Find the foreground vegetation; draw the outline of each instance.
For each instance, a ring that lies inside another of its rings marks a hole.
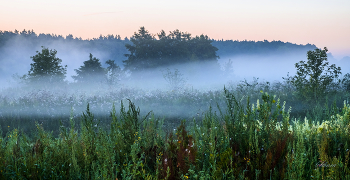
[[[164,119],[159,119],[151,112],[144,116],[140,116],[140,110],[130,101],[127,109],[122,102],[118,113],[113,105],[109,120],[109,126],[101,126],[101,121],[95,118],[88,105],[86,110],[81,116],[79,122],[71,115],[69,128],[63,124],[59,127],[59,136],[54,136],[51,132],[44,129],[41,124],[36,124],[36,131],[30,136],[19,129],[9,127],[5,137],[1,137],[0,164],[0,179],[176,179],[322,179],[350,179],[349,151],[350,105],[345,103],[340,111],[333,105],[334,109],[321,114],[323,121],[317,121],[307,118],[299,120],[290,118],[290,110],[277,98],[261,91],[261,99],[251,105],[248,97],[247,103],[237,100],[233,93],[225,89],[226,107],[218,107],[216,112],[210,107],[201,120],[191,119],[183,120],[177,128],[170,130],[164,127]]]
[[[98,59],[92,56],[79,69],[75,69],[77,76],[71,76],[77,82],[71,83],[65,82],[66,66],[60,66],[61,60],[55,56],[57,51],[44,48],[33,57],[30,71],[20,78],[23,86],[1,90],[0,98],[0,146],[0,179],[311,179],[350,179],[349,166],[349,149],[350,107],[349,103],[350,73],[340,79],[341,68],[327,62],[327,48],[307,52],[307,60],[295,64],[297,75],[284,78],[284,83],[259,82],[255,78],[253,82],[241,81],[237,84],[229,82],[224,91],[211,89],[199,91],[190,86],[179,69],[162,71],[164,79],[168,84],[168,91],[130,88],[125,86],[136,84],[160,87],[156,79],[157,73],[137,72],[143,69],[155,68],[163,63],[170,63],[169,59],[188,56],[187,60],[196,60],[195,53],[204,54],[196,50],[174,54],[154,53],[146,47],[157,45],[159,52],[165,52],[164,45],[158,47],[158,43],[170,44],[174,41],[191,43],[190,35],[175,31],[167,37],[164,32],[159,35],[159,42],[142,27],[139,34],[135,33],[131,42],[135,44],[126,46],[130,53],[126,64],[131,74],[124,71],[111,60],[105,62],[110,66],[104,69]],[[208,74],[195,80],[204,79],[208,83],[212,77],[215,82],[222,77],[229,76],[233,65],[230,61],[224,65],[224,72],[216,71],[206,71],[197,63],[194,69]],[[213,63],[210,67],[219,70],[215,53],[216,48],[211,48],[212,52],[206,55]],[[191,40],[200,41],[211,47],[209,38],[203,36]],[[80,117],[75,114],[84,111]],[[126,110],[124,103],[130,104]],[[145,61],[138,65],[140,59]],[[143,113],[135,104],[143,109]],[[184,44],[178,47],[188,47]]]

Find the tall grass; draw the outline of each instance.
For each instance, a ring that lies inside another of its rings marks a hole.
[[[350,105],[345,102],[340,110],[335,105],[327,110],[315,108],[312,116],[301,119],[291,118],[290,114],[291,110],[286,104],[276,97],[261,91],[259,100],[253,103],[250,98],[240,98],[228,89],[224,89],[223,93],[226,105],[219,104],[210,106],[200,119],[195,118],[184,120],[174,129],[164,128],[166,119],[157,118],[152,111],[141,116],[140,109],[129,99],[127,108],[121,101],[119,111],[113,106],[108,119],[110,123],[101,123],[101,119],[96,118],[89,104],[81,117],[77,118],[71,113],[68,124],[61,121],[57,127],[58,135],[54,135],[52,131],[45,130],[42,124],[36,123],[36,129],[31,136],[17,128],[9,127],[4,127],[7,131],[5,136],[0,136],[0,179],[313,179],[350,179],[349,164],[349,155]]]

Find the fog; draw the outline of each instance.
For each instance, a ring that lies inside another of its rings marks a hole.
[[[164,80],[162,72],[169,68],[170,70],[179,69],[186,79],[188,86],[192,86],[196,88],[201,88],[218,86],[222,86],[229,81],[234,81],[238,82],[245,79],[249,80],[257,76],[261,80],[272,82],[277,81],[282,81],[282,77],[286,77],[287,73],[294,75],[296,71],[294,64],[298,62],[307,60],[307,56],[305,51],[299,51],[295,50],[290,52],[281,54],[262,53],[253,55],[249,54],[243,54],[232,56],[226,54],[220,55],[218,62],[222,69],[230,59],[232,63],[232,67],[229,72],[217,72],[214,64],[203,64],[200,68],[195,64],[191,63],[167,67],[163,67],[146,72],[145,74],[153,74],[149,83],[127,82],[139,87],[143,86],[154,89],[163,88]],[[62,65],[67,65],[66,81],[73,82],[72,75],[76,75],[74,69],[78,69],[89,57],[89,53],[91,53],[100,60],[103,67],[106,67],[105,62],[111,58],[111,52],[105,51],[101,48],[98,50],[92,46],[85,46],[85,41],[69,41],[62,39],[46,41],[41,39],[40,42],[31,42],[28,38],[21,36],[16,36],[7,40],[0,50],[0,81],[2,89],[16,85],[18,77],[28,73],[32,60],[30,57],[36,55],[36,51],[41,51],[41,46],[51,49],[57,50],[57,57],[62,60]],[[350,72],[350,57],[346,56],[340,60],[335,59],[330,52],[328,58],[330,64],[335,64],[341,67],[343,74]],[[113,59],[119,66],[123,67],[122,61],[127,58],[122,59]],[[145,75],[141,74],[136,77],[141,77]]]
[[[250,82],[259,77],[259,82],[283,82],[282,77],[286,77],[288,73],[292,77],[296,72],[295,63],[307,60],[306,52],[293,52],[276,55],[269,54],[224,56],[219,58],[217,63],[201,62],[200,65],[195,62],[162,67],[141,72],[126,72],[117,84],[112,86],[102,82],[98,84],[84,84],[74,83],[71,76],[76,74],[74,69],[78,69],[89,57],[89,53],[98,58],[103,67],[110,56],[108,52],[85,48],[82,44],[62,42],[58,40],[49,43],[45,42],[40,43],[47,48],[57,50],[57,57],[62,59],[62,65],[67,65],[66,85],[54,86],[49,85],[32,87],[21,84],[12,76],[17,73],[18,77],[28,73],[32,61],[30,57],[35,55],[37,51],[41,51],[41,46],[34,46],[29,42],[18,37],[7,42],[0,51],[2,59],[0,61],[1,88],[0,101],[0,117],[10,117],[31,116],[40,121],[44,119],[67,118],[73,110],[74,117],[78,117],[86,108],[88,103],[93,113],[108,117],[114,103],[116,110],[120,109],[122,100],[127,107],[129,99],[140,107],[142,116],[151,111],[159,117],[174,118],[176,122],[185,118],[200,118],[210,105],[217,111],[216,107],[217,103],[224,106],[225,98],[223,91],[224,86],[232,88],[243,81]],[[341,60],[333,59],[330,53],[329,63],[341,66],[343,75],[350,72],[350,58],[346,57]],[[177,69],[179,76],[182,80],[179,87],[175,87],[164,77],[167,73],[174,74]],[[115,61],[122,68],[122,58]],[[227,65],[232,61],[232,66]]]
[[[39,43],[35,43],[28,41],[28,39],[21,36],[16,36],[6,42],[0,50],[0,54],[2,58],[0,61],[0,79],[1,87],[4,88],[17,85],[16,79],[13,79],[12,76],[16,74],[20,76],[27,74],[30,69],[30,64],[34,61],[29,57],[36,55],[36,51],[41,52],[42,48],[40,47],[43,46],[46,48],[58,50],[56,56],[62,60],[62,65],[66,65],[69,67],[67,69],[66,80],[72,81],[74,80],[70,77],[75,74],[74,69],[78,69],[79,67],[83,65],[83,62],[89,59],[89,53],[91,53],[96,57],[103,60],[101,64],[105,66],[104,62],[106,61],[109,56],[109,52],[99,51],[84,47],[84,44],[80,43],[72,42],[64,42],[60,40],[50,41],[43,41]]]

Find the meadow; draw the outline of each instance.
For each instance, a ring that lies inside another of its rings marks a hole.
[[[350,179],[349,171],[350,115],[349,92],[341,90],[330,96],[321,104],[304,103],[293,95],[295,90],[287,83],[276,82],[272,83],[255,79],[251,81],[229,82],[225,87],[208,90],[199,90],[188,87],[180,90],[145,90],[131,87],[111,88],[96,85],[94,91],[74,85],[43,89],[29,88],[9,88],[1,90],[0,101],[0,122],[2,135],[0,139],[0,179]]]

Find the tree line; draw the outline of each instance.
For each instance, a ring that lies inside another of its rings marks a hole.
[[[46,34],[42,33],[38,34],[32,30],[14,31],[0,31],[0,63],[6,56],[7,46],[24,47],[26,50],[36,52],[34,51],[43,46],[48,47],[57,46],[53,48],[56,49],[61,46],[64,47],[78,47],[83,50],[89,52],[97,51],[104,53],[107,59],[115,59],[120,64],[125,57],[124,54],[128,53],[127,49],[125,48],[125,44],[131,43],[128,37],[123,38],[117,34],[116,35],[110,34],[106,36],[99,35],[99,37],[90,39],[83,39],[79,37],[75,37],[71,34],[65,36],[53,34]],[[27,55],[30,56],[30,54]]]
[[[131,71],[138,71],[158,67],[184,63],[188,62],[192,62],[209,61],[216,63],[218,57],[216,53],[218,49],[211,44],[212,42],[207,35],[203,35],[192,37],[190,33],[185,33],[178,30],[174,30],[167,35],[164,31],[162,31],[156,35],[151,34],[142,26],[137,33],[135,32],[133,36],[130,40],[133,44],[126,44],[126,47],[130,54],[126,54],[127,60],[123,61],[125,68]]]
[[[287,76],[285,79],[286,83],[290,83],[295,90],[295,96],[308,103],[322,102],[326,96],[337,92],[341,85],[345,88],[345,91],[350,91],[350,73],[346,74],[343,79],[339,79],[339,75],[341,74],[341,68],[333,64],[331,66],[327,59],[327,54],[328,48],[318,49],[307,52],[307,61],[301,61],[295,64],[298,73],[294,76]],[[61,65],[62,60],[56,57],[57,51],[42,47],[41,53],[37,51],[36,55],[31,57],[32,60],[31,67],[28,73],[21,78],[27,82],[33,84],[40,83],[63,83],[66,76],[67,66]],[[103,68],[99,59],[95,57],[90,53],[89,55],[89,59],[83,62],[83,64],[79,69],[75,69],[76,75],[72,76],[75,81],[81,83],[98,83],[103,81],[110,85],[116,85],[125,72],[116,64],[114,60],[109,60],[105,62],[108,66],[107,68]],[[170,77],[164,77],[169,81],[177,80]],[[178,72],[175,72],[176,75],[182,75]],[[169,72],[165,75],[172,75]],[[137,45],[136,48],[140,48]]]
[[[203,57],[198,55],[206,51],[203,47],[200,49],[197,43],[202,44],[201,40],[207,43],[206,39],[211,41],[211,45],[218,49],[216,52],[217,56],[223,57],[248,54],[250,55],[273,54],[279,54],[295,52],[295,51],[302,52],[318,48],[314,45],[309,44],[305,45],[299,45],[287,42],[277,41],[255,41],[221,40],[212,39],[204,35],[188,39],[192,34],[182,32],[178,30],[172,31],[168,35],[163,31],[157,34],[153,35],[144,29],[142,32],[141,29],[133,35],[137,34],[141,35],[135,40],[134,36],[129,38],[127,37],[122,38],[119,34],[100,35],[98,38],[86,39],[75,37],[70,34],[64,37],[60,35],[52,34],[35,33],[33,30],[13,31],[0,31],[0,51],[5,48],[5,47],[9,41],[20,38],[25,42],[27,47],[33,47],[48,46],[55,42],[59,42],[67,44],[74,43],[85,49],[89,50],[93,49],[107,54],[107,59],[115,59],[118,64],[127,59],[124,55],[129,53],[134,48],[125,46],[126,44],[135,45],[134,42],[142,43],[148,41],[160,40],[156,46],[161,46],[165,44],[174,47],[179,47],[172,50],[175,52],[165,52],[173,55],[188,50],[192,47],[198,47],[195,51],[195,49],[186,52],[196,52],[189,60],[203,59]],[[167,57],[161,57],[161,59],[177,59],[173,56],[169,56]],[[204,57],[206,59],[210,59],[214,55],[205,54],[209,57]],[[135,54],[131,54],[131,57],[138,56]],[[143,41],[138,41],[141,37]],[[157,53],[162,53],[165,51],[161,51]],[[0,52],[0,60],[2,59]],[[187,44],[189,47],[183,45]],[[185,43],[188,41],[191,43]],[[186,59],[180,58],[182,60]]]
[[[82,62],[84,63],[79,69],[75,69],[76,75],[72,76],[75,81],[83,83],[88,82],[96,82],[107,81],[109,85],[116,84],[120,77],[128,71],[133,75],[142,71],[162,67],[189,62],[195,62],[199,64],[202,62],[211,62],[217,64],[217,60],[218,56],[216,54],[217,48],[211,45],[211,41],[208,37],[204,35],[193,37],[188,33],[186,33],[176,30],[167,35],[163,30],[156,36],[151,34],[143,27],[141,27],[138,32],[133,35],[130,40],[131,44],[126,44],[125,46],[129,53],[123,55],[128,59],[123,61],[124,68],[123,72],[114,60],[106,60],[107,68],[103,68],[99,59],[95,57],[90,53],[89,60]],[[31,57],[32,61],[31,68],[28,74],[22,77],[23,80],[27,80],[32,83],[53,82],[64,82],[67,67],[59,64],[63,61],[56,56],[57,52],[56,50],[50,50],[42,46],[42,51]],[[219,69],[219,65],[215,67]]]
[[[193,37],[189,33],[185,33],[178,30],[173,31],[167,34],[163,31],[155,35],[150,34],[143,26],[130,38],[130,43],[124,44],[129,53],[124,55],[127,59],[123,61],[124,70],[113,60],[106,61],[107,68],[103,68],[100,60],[90,53],[88,60],[84,61],[82,67],[75,69],[76,75],[71,77],[78,83],[95,83],[104,81],[110,85],[115,85],[127,71],[136,76],[140,75],[144,70],[189,62],[194,62],[199,65],[204,62],[210,62],[216,64],[218,57],[216,53],[218,49],[212,45],[213,41],[209,37],[204,35]],[[327,59],[327,48],[322,49],[314,48],[316,49],[307,51],[307,61],[301,61],[295,64],[297,71],[295,76],[284,78],[286,82],[291,84],[296,90],[296,95],[302,99],[310,102],[315,101],[319,101],[328,94],[336,92],[342,83],[348,92],[350,89],[350,74],[346,74],[342,80],[338,78],[341,73],[341,68],[333,64],[331,66]],[[57,51],[42,47],[41,52],[37,51],[37,54],[31,57],[32,62],[29,72],[21,78],[29,83],[63,83],[66,76],[67,66],[61,65],[62,60],[56,57]]]

